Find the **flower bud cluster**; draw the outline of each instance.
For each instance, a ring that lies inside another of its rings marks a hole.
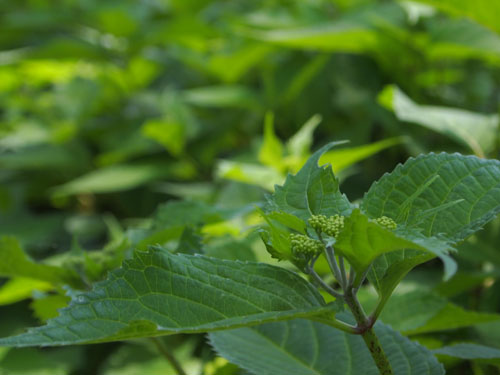
[[[307,236],[299,234],[290,234],[292,254],[299,255],[312,256],[320,254],[323,250],[324,246],[321,241],[307,237]]]
[[[308,221],[311,226],[316,230],[324,233],[328,235],[328,236],[337,237],[344,226],[344,216],[336,215],[328,217],[324,215],[314,215],[310,217]]]
[[[377,222],[377,223],[387,229],[392,230],[396,229],[397,227],[397,226],[396,222],[392,219],[386,216],[382,216],[374,220]]]

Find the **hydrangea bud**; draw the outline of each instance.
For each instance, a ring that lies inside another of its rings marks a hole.
[[[300,256],[300,257],[304,256],[308,257],[320,254],[322,251],[324,246],[321,241],[299,234],[291,234],[290,238],[291,240],[291,245],[292,253],[296,256]]]
[[[309,218],[309,223],[313,228],[319,232],[322,232],[328,235],[333,237],[337,237],[344,226],[344,217],[336,214],[336,215],[328,217],[324,215],[314,215]]]
[[[386,216],[382,216],[374,220],[377,222],[377,223],[387,229],[392,230],[396,229],[397,227],[397,226],[396,222],[392,219]]]

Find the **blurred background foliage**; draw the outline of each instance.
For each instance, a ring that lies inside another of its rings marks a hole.
[[[290,172],[295,173],[314,149],[328,141],[345,139],[351,142],[326,154],[321,161],[331,163],[351,201],[359,199],[373,181],[411,155],[433,151],[459,152],[493,158],[498,157],[500,94],[500,1],[259,0],[100,0],[0,0],[0,235],[7,235],[0,242],[0,291],[0,334],[7,335],[52,317],[74,294],[102,278],[134,250],[158,243],[178,252],[202,252],[215,257],[271,262],[253,230],[261,220],[254,207]],[[458,257],[460,272],[446,284],[441,283],[439,269],[432,262],[411,273],[385,314],[393,326],[433,349],[462,339],[500,347],[500,283],[499,220],[462,245]],[[0,374],[172,374],[173,370],[149,340],[53,349],[0,349]],[[245,374],[214,354],[202,335],[167,337],[163,343],[175,353],[189,375]],[[440,358],[452,374],[499,374],[498,361],[468,360]],[[424,314],[409,324],[400,310]],[[404,297],[418,282],[420,293],[414,298]],[[366,304],[374,299],[369,290],[365,292]]]

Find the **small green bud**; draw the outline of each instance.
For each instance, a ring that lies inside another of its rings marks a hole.
[[[296,256],[302,257],[307,256],[305,257],[317,255],[321,253],[324,247],[321,241],[310,238],[304,235],[298,234],[291,234],[290,238],[291,240],[291,245],[292,253]]]
[[[377,222],[377,223],[387,229],[392,230],[396,229],[397,227],[397,226],[396,222],[392,219],[386,216],[382,216],[374,220]]]
[[[314,215],[309,218],[309,223],[314,229],[318,231],[326,234],[333,237],[337,237],[344,226],[344,217],[336,214],[336,215],[328,217],[324,215]]]

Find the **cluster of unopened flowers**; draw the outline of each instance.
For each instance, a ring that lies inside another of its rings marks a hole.
[[[303,234],[291,234],[290,236],[292,253],[296,256],[305,257],[312,257],[321,254],[325,246],[321,240],[315,239]],[[341,231],[344,227],[344,221],[345,217],[337,214],[329,217],[322,215],[313,215],[309,218],[308,222],[313,229],[319,234],[323,233],[331,237],[338,237]],[[392,230],[396,229],[397,225],[394,220],[386,216],[382,216],[374,220],[376,223],[387,229]]]

